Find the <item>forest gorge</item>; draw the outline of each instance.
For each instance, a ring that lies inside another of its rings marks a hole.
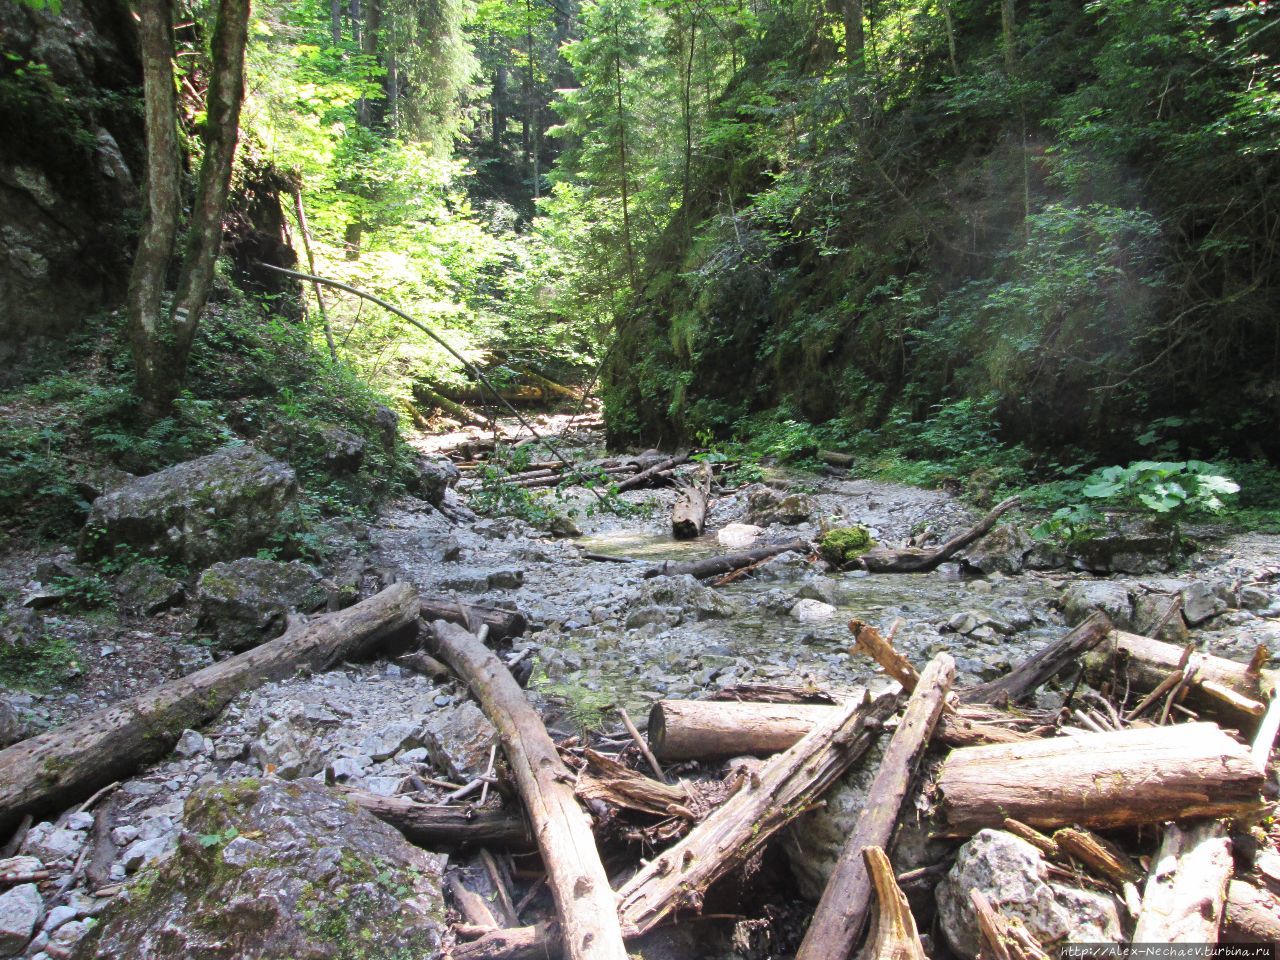
[[[1237,944],[1270,958],[1280,940],[1280,439],[1280,17],[1273,4],[1159,0],[0,0],[0,957],[36,960],[493,960],[513,958],[1039,960],[1137,944]]]

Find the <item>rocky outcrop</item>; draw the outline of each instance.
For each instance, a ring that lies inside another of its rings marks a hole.
[[[767,487],[761,487],[748,494],[748,510],[746,521],[751,524],[766,527],[772,524],[795,525],[808,522],[814,510],[813,503],[807,495],[801,494],[782,495]]]
[[[199,789],[187,802],[184,830],[174,856],[141,879],[105,911],[73,955],[79,960],[263,960],[267,958],[406,957],[429,960],[443,956],[444,908],[440,887],[442,860],[407,843],[397,832],[315,782],[244,779]]]
[[[151,556],[166,556],[198,568],[252,553],[286,528],[286,513],[299,492],[293,469],[246,445],[229,448],[131,481],[96,499],[80,538],[79,553],[83,560],[107,555],[123,544]]]
[[[319,573],[309,565],[296,561],[287,563],[255,558],[243,558],[232,562],[214,564],[201,575],[198,582],[198,599],[201,626],[214,631],[220,646],[234,650],[246,649],[280,636],[286,628],[288,615],[295,612],[310,613],[326,605],[328,592]]]

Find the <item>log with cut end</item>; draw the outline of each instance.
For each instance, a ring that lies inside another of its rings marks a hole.
[[[522,636],[527,627],[527,619],[523,613],[502,608],[480,604],[472,604],[441,597],[429,597],[421,599],[421,611],[423,619],[429,623],[439,619],[462,626],[471,631],[477,631],[483,626],[488,627],[490,638],[496,642]]]
[[[1280,943],[1280,898],[1265,890],[1243,881],[1233,879],[1228,884],[1227,897],[1219,933],[1221,942],[1234,943]]]
[[[497,730],[538,843],[556,907],[566,955],[577,960],[624,960],[627,956],[609,882],[599,857],[588,819],[576,801],[572,780],[543,724],[506,666],[473,633],[439,620],[433,625],[439,655],[462,677]]]
[[[217,715],[237,694],[269,681],[283,678],[302,668],[321,671],[343,660],[365,656],[381,642],[416,627],[419,599],[412,585],[401,582],[351,607],[306,621],[293,620],[284,634],[272,641],[0,751],[0,835],[5,835],[24,814],[63,807],[113,780],[126,779],[137,767],[166,755],[185,728],[195,727]]]
[[[1151,864],[1133,936],[1134,942],[1216,944],[1232,868],[1231,843],[1224,824],[1216,820],[1206,820],[1192,825],[1167,824],[1158,854]]]
[[[942,653],[925,668],[901,720],[888,745],[852,833],[843,846],[795,960],[842,960],[853,955],[871,907],[872,884],[862,852],[869,848],[888,848],[899,812],[934,729],[942,715],[956,670],[952,657]]]
[[[647,579],[659,576],[675,576],[692,575],[699,580],[728,573],[787,552],[809,553],[810,544],[803,540],[794,540],[783,543],[764,546],[740,553],[720,555],[689,562],[666,562],[646,570],[643,576]]]
[[[1007,816],[1040,829],[1075,824],[1093,828],[1108,828],[1198,817],[1247,815],[1260,809],[1263,774],[1252,763],[1248,750],[1212,723],[1193,723],[954,750],[944,763],[938,781],[947,835],[966,836],[986,827],[999,827]]]
[[[677,539],[692,539],[701,535],[704,529],[710,500],[711,471],[709,465],[703,463],[692,480],[680,483],[678,494],[672,508],[672,534]]]
[[[875,547],[859,558],[859,565],[871,572],[888,573],[929,572],[948,560],[958,552],[987,534],[1002,515],[1020,503],[1019,497],[1012,497],[1000,503],[974,526],[934,549]]]
[[[356,790],[343,790],[344,795],[357,805],[395,828],[409,840],[428,849],[464,847],[478,845],[525,848],[532,844],[532,837],[526,823],[520,814],[502,810],[478,809],[461,806],[444,806],[423,804],[403,796],[386,797]]]

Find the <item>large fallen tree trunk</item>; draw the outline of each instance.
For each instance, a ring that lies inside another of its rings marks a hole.
[[[954,750],[944,763],[937,783],[947,835],[966,836],[986,827],[999,827],[1007,817],[1040,828],[1077,824],[1094,828],[1108,828],[1196,817],[1227,817],[1258,811],[1264,775],[1252,764],[1248,750],[1212,723],[1193,723]]]
[[[1012,497],[1000,503],[976,525],[934,549],[875,547],[859,558],[859,565],[871,572],[887,573],[927,572],[947,561],[958,552],[987,534],[1003,514],[1020,503],[1019,497]]]
[[[293,621],[282,636],[255,648],[0,751],[0,835],[5,835],[24,814],[60,808],[115,780],[126,779],[137,767],[167,754],[184,729],[206,722],[242,691],[287,676],[304,667],[319,672],[340,661],[360,657],[391,636],[413,628],[418,615],[419,598],[413,585],[401,582],[352,607],[305,621]]]
[[[490,426],[491,422],[484,419],[479,415],[465,406],[443,396],[419,381],[413,385],[413,393],[415,401],[425,406],[433,407],[442,411],[465,425],[476,426],[486,428]]]
[[[871,908],[872,884],[863,855],[868,848],[887,849],[905,796],[934,729],[942,715],[955,671],[954,659],[942,653],[927,666],[888,745],[851,836],[845,842],[801,945],[795,960],[844,960],[854,954]]]
[[[506,640],[523,635],[527,625],[527,619],[522,613],[488,605],[473,604],[437,597],[430,597],[421,599],[421,615],[429,623],[439,619],[462,626],[471,631],[478,631],[483,625],[489,628],[489,637],[495,641]]]
[[[438,620],[434,626],[439,655],[462,677],[497,730],[536,837],[555,904],[567,956],[584,960],[627,960],[612,890],[597,851],[590,825],[575,796],[572,777],[558,753],[543,724],[506,666],[474,635],[454,625]]]
[[[460,806],[441,806],[422,804],[403,796],[387,797],[356,790],[343,790],[344,794],[357,805],[395,828],[411,841],[429,849],[485,845],[504,847],[529,847],[533,842],[526,821],[518,814],[502,810],[478,809]]]
[[[677,539],[693,539],[702,534],[705,525],[710,499],[711,471],[709,465],[703,463],[692,482],[682,482],[672,510],[672,534]]]
[[[617,492],[621,493],[628,490],[642,488],[648,484],[656,482],[660,475],[688,461],[690,455],[686,452],[677,455],[654,465],[621,482],[617,486]]]
[[[676,910],[700,910],[703,895],[711,884],[747,861],[777,831],[805,812],[870,745],[887,719],[896,711],[897,695],[886,694],[865,705],[850,704],[786,752],[771,759],[730,798],[674,846],[659,854],[617,892],[618,915],[628,939],[650,931]],[[553,929],[531,927],[504,931],[455,948],[454,960],[518,960],[550,957],[558,948]]]
[[[740,553],[715,556],[688,562],[666,562],[646,570],[643,576],[647,579],[659,576],[678,576],[689,575],[702,579],[725,574],[787,552],[809,553],[810,544],[803,540],[794,540],[783,543],[768,545]]]
[[[969,703],[999,703],[1003,701],[1013,703],[1029,695],[1069,664],[1074,663],[1086,652],[1096,647],[1110,634],[1111,625],[1102,613],[1095,613],[1076,628],[1058,640],[1050,643],[1002,677],[992,681],[963,689],[959,694],[961,701]]]
[[[1214,819],[1185,827],[1168,823],[1158,853],[1151,866],[1133,936],[1133,942],[1216,944],[1232,867],[1231,843],[1224,824]]]

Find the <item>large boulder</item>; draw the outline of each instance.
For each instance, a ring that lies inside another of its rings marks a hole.
[[[1015,575],[1022,572],[1037,543],[1023,528],[1007,525],[1001,525],[981,539],[965,552],[963,559],[967,566],[984,574],[999,573],[1007,575]]]
[[[438,507],[443,506],[448,491],[460,480],[460,473],[456,465],[446,458],[419,456],[414,457],[411,463],[406,486],[408,492]]]
[[[293,469],[247,445],[231,447],[129,482],[95,500],[80,537],[79,554],[86,560],[110,554],[118,545],[125,545],[151,556],[166,556],[198,568],[253,553],[286,528],[285,518],[299,491]]]
[[[221,646],[235,650],[245,649],[282,635],[286,627],[288,614],[296,612],[310,613],[326,605],[328,592],[320,574],[312,567],[299,561],[283,562],[254,558],[243,558],[232,562],[214,564],[199,577],[198,600],[201,626],[214,631]]]
[[[1007,832],[987,829],[979,832],[960,849],[955,863],[938,887],[936,894],[940,926],[956,955],[967,960],[977,957],[981,946],[977,918],[969,896],[974,889],[983,893],[1000,915],[1020,919],[1040,944],[1049,950],[1065,943],[1117,943],[1123,941],[1118,902],[1113,896],[1050,879],[1050,869],[1039,849]]]
[[[1133,598],[1128,585],[1122,582],[1106,580],[1075,582],[1064,593],[1062,599],[1063,613],[1069,625],[1076,626],[1096,611],[1104,612],[1114,627],[1125,630],[1132,630],[1136,624]]]
[[[768,487],[759,487],[748,494],[748,510],[746,520],[751,524],[766,527],[772,524],[795,525],[808,522],[814,510],[813,502],[807,495],[799,494],[783,495]]]
[[[1130,523],[1123,524],[1072,546],[1072,563],[1076,568],[1099,574],[1123,574],[1138,575],[1162,572],[1171,568],[1177,557],[1177,542],[1170,530]]]
[[[441,957],[446,914],[441,892],[442,858],[409,845],[397,832],[318,783],[247,779],[199,788],[186,803],[185,830],[171,859],[141,875],[134,885],[107,908],[73,955],[78,960],[325,960],[350,957],[412,957],[423,960]]]

